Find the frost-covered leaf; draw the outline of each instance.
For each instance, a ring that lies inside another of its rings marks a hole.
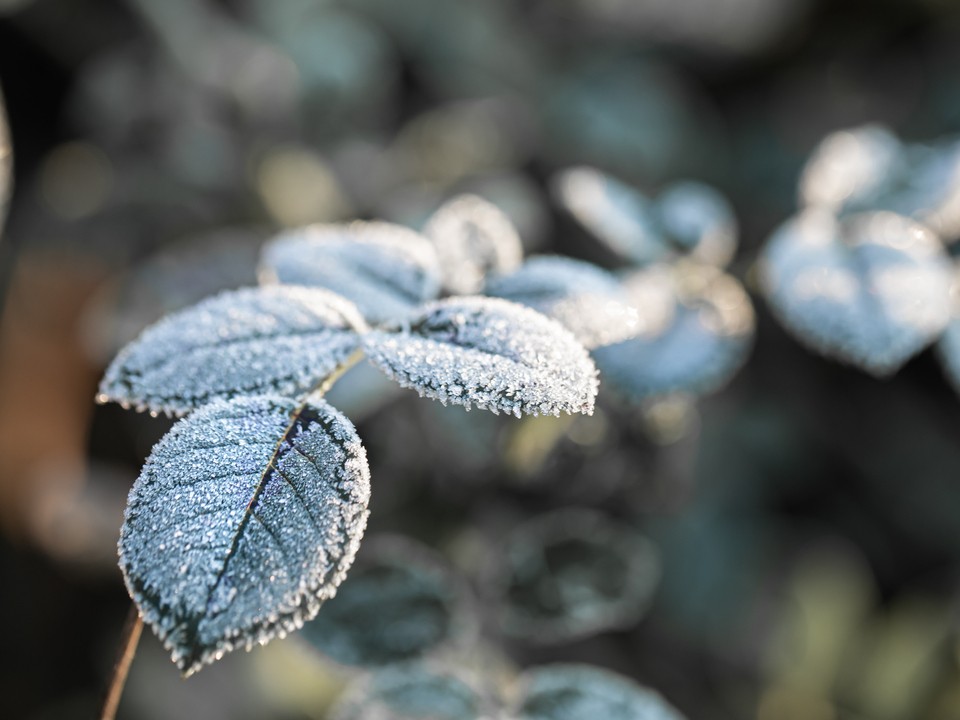
[[[725,384],[743,363],[751,347],[755,321],[752,305],[744,289],[734,278],[711,266],[682,262],[672,266],[658,265],[635,272],[625,279],[625,285],[634,305],[646,311],[652,331],[628,340],[594,349],[593,355],[603,379],[635,401],[681,392],[699,394],[710,392]]]
[[[12,151],[6,117],[2,91],[0,91],[0,235],[2,235],[3,226],[6,215],[7,204],[10,196],[12,185]]]
[[[333,595],[354,558],[366,524],[370,477],[364,450],[350,422],[322,400],[302,405],[284,397],[267,395],[212,402],[180,422],[155,446],[129,496],[119,547],[120,563],[127,587],[145,622],[152,627],[186,675],[238,647],[249,648],[296,629],[316,614],[322,602]]]
[[[554,181],[555,194],[560,203],[574,218],[618,255],[641,264],[664,258],[667,253],[654,218],[651,200],[632,187],[593,168],[578,167],[561,172]]]
[[[699,182],[685,181],[667,186],[656,198],[656,208],[659,224],[665,235],[674,245],[698,260],[719,267],[727,265],[736,250],[738,227],[733,210],[726,198],[712,187]]]
[[[355,222],[341,225],[315,225],[283,233],[265,248],[262,258],[261,278],[265,283],[276,282],[291,284],[324,287],[354,302],[370,323],[382,323],[404,315],[420,304],[436,297],[440,289],[440,268],[433,245],[418,233],[400,226],[381,222]]]
[[[616,277],[600,268],[589,263],[560,256],[537,256],[529,259],[515,272],[490,278],[485,287],[486,294],[526,305],[560,322],[588,349],[628,338],[643,331],[643,316],[637,309],[629,304],[627,296]]]
[[[489,702],[477,687],[477,683],[464,672],[445,665],[414,662],[385,668],[354,683],[330,712],[331,720],[475,720],[486,717],[493,717]]]
[[[368,540],[358,561],[334,598],[325,604],[323,613],[304,626],[302,637],[327,656],[345,665],[380,666],[428,657],[456,645],[472,642],[477,630],[471,598],[465,585],[429,548],[401,537],[381,537]]]
[[[813,152],[804,169],[800,182],[800,204],[845,213],[885,210],[913,218],[925,224],[944,239],[951,242],[960,238],[960,141],[955,137],[938,140],[931,143],[904,144],[887,128],[877,125],[866,125],[829,134]]]
[[[441,267],[444,287],[454,294],[467,294],[479,292],[488,273],[507,273],[519,266],[522,260],[523,248],[516,230],[506,215],[496,206],[476,195],[460,195],[447,202],[432,215],[424,229],[424,235],[434,243]]]
[[[363,337],[364,348],[370,360],[403,386],[415,389],[423,396],[466,406],[511,413],[519,417],[524,414],[592,413],[598,382],[594,365],[583,346],[561,325],[535,311],[501,299],[477,297],[455,297],[428,304],[395,331],[376,330]]]
[[[628,678],[604,669],[587,665],[559,664],[535,668],[525,673],[520,680],[522,698],[516,715],[519,720],[582,720],[597,718],[608,720],[684,720],[683,716],[656,692],[640,685]]]
[[[771,237],[761,257],[761,279],[768,301],[783,324],[802,342],[826,355],[848,362],[881,377],[892,373],[933,340],[946,326],[950,317],[951,266],[937,237],[928,228],[893,213],[866,213],[839,220],[824,211],[809,210],[783,224]]]
[[[879,125],[872,124],[833,133],[824,138],[812,153],[803,170],[799,183],[800,205],[822,207],[835,211],[841,210],[845,205],[863,202],[881,188],[891,174],[895,172],[902,163],[902,144],[889,129]]]
[[[686,255],[713,265],[722,266],[728,263],[736,248],[737,224],[730,204],[720,193],[705,184],[691,181],[678,182],[668,186],[653,200],[636,189],[593,168],[579,167],[559,173],[553,186],[558,200],[583,226],[620,256],[640,265]]]
[[[275,286],[227,291],[170,316],[150,327],[116,357],[101,382],[98,401],[113,401],[156,411],[182,415],[212,400],[265,393],[295,396],[309,392],[337,369],[339,365],[359,347],[359,331],[365,327],[363,319],[348,301],[323,289],[290,286]]]
[[[587,509],[567,509],[539,516],[517,527],[506,540],[499,589],[502,606],[498,614],[501,627],[506,634],[539,644],[560,643],[635,624],[645,612],[660,578],[660,561],[655,547],[638,532],[602,514]]]

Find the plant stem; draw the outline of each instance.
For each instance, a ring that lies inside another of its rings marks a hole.
[[[131,607],[126,620],[122,634],[117,658],[110,683],[106,693],[100,720],[114,720],[126,681],[130,666],[135,655],[143,627],[143,623],[135,604],[131,603]]]

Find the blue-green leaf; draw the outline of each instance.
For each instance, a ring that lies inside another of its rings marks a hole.
[[[358,561],[334,598],[326,604],[322,613],[304,627],[302,637],[331,659],[347,665],[380,666],[431,656],[455,646],[468,644],[475,639],[477,628],[472,601],[465,585],[440,558],[427,547],[401,537],[377,537],[367,541]]]
[[[725,384],[744,362],[751,346],[755,323],[753,309],[747,294],[735,279],[711,266],[682,262],[672,266],[659,265],[635,272],[626,278],[625,285],[634,305],[644,311],[646,332],[623,342],[596,348],[593,355],[603,379],[631,399],[640,400],[676,393],[700,394],[715,390]]]
[[[452,667],[415,662],[383,668],[371,676],[362,678],[352,685],[330,713],[331,720],[474,720],[485,717],[494,717],[488,702],[466,673]]]
[[[454,297],[428,304],[395,331],[375,330],[363,336],[364,348],[370,360],[403,386],[417,390],[423,396],[447,402],[520,416],[526,414],[592,413],[598,385],[594,364],[581,344],[560,324],[528,308],[498,298]]]
[[[264,283],[276,282],[326,288],[352,301],[370,323],[383,323],[404,315],[417,306],[436,297],[440,289],[440,269],[435,250],[429,241],[417,233],[401,226],[382,222],[356,222],[342,225],[315,225],[286,232],[266,246],[263,252],[261,278]]]
[[[597,718],[608,720],[683,720],[683,716],[657,693],[613,672],[588,665],[558,664],[531,669],[521,679],[522,697],[516,717],[520,720],[582,720]]]
[[[366,325],[354,306],[346,300],[323,289],[286,286],[274,286],[225,292],[167,317],[147,329],[114,359],[101,383],[98,399],[180,416],[212,400],[265,393],[299,396],[316,387],[359,347],[359,333]]]
[[[510,220],[498,207],[476,195],[460,195],[448,201],[431,216],[424,229],[424,235],[434,243],[440,263],[444,287],[454,294],[467,294],[479,292],[488,273],[507,273],[519,266],[522,260],[523,248],[516,230]]]
[[[703,262],[719,267],[726,266],[733,256],[737,244],[738,226],[732,207],[725,197],[712,187],[700,182],[684,181],[670,184],[657,196],[655,209],[660,226],[666,238],[683,253]]]
[[[513,273],[491,277],[484,288],[486,294],[526,305],[560,322],[587,348],[608,344],[633,336],[642,330],[640,312],[629,304],[626,293],[615,276],[598,267],[586,262],[559,256],[537,256],[529,259]]]
[[[322,602],[332,596],[353,561],[366,524],[370,479],[365,452],[350,422],[323,401],[302,405],[280,396],[259,396],[212,403],[181,421],[155,446],[130,494],[119,545],[120,563],[126,584],[142,616],[172,653],[172,660],[188,675],[239,646],[249,649],[298,628],[317,613]]]
[[[540,644],[560,643],[635,624],[645,612],[660,578],[660,563],[656,548],[636,530],[593,510],[571,508],[538,516],[517,527],[506,540],[498,585],[502,606],[498,615],[501,627],[506,634]]]
[[[822,211],[809,210],[785,223],[773,234],[761,257],[761,280],[769,303],[783,324],[802,342],[824,354],[852,364],[879,376],[890,375],[943,332],[950,318],[951,267],[940,241],[929,229],[902,216],[882,212],[857,215],[840,220]]]

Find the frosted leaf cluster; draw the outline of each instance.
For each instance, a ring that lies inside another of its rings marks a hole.
[[[685,262],[671,266],[656,265],[630,273],[623,281],[634,305],[647,309],[649,331],[619,343],[596,348],[592,354],[605,380],[632,399],[641,400],[678,392],[705,393],[721,387],[743,364],[751,348],[755,326],[755,316],[748,296],[737,281],[714,267]]]
[[[736,250],[738,228],[731,205],[720,193],[704,183],[685,181],[668,186],[655,198],[651,199],[633,187],[595,169],[587,167],[575,167],[561,173],[554,179],[554,193],[561,205],[581,224],[619,256],[640,265],[686,256],[717,266],[727,265]]]
[[[317,613],[322,602],[332,596],[353,561],[366,524],[370,487],[366,454],[351,423],[324,401],[302,404],[280,396],[264,395],[213,402],[182,420],[155,446],[130,494],[119,546],[120,564],[129,591],[145,621],[172,652],[173,660],[187,675],[237,647],[251,647],[296,629]]]
[[[447,202],[432,215],[424,229],[424,234],[435,246],[441,270],[444,287],[454,294],[467,294],[479,292],[488,273],[507,273],[518,267],[522,261],[523,249],[517,231],[507,216],[493,204],[475,195],[461,195]]]
[[[583,720],[587,718],[602,718],[606,720],[684,720],[683,716],[657,693],[615,673],[589,666],[557,664],[533,669],[521,678],[523,698],[516,717],[520,720]]]
[[[326,656],[342,664],[354,666],[377,667],[433,656],[455,645],[466,646],[472,643],[477,630],[469,591],[442,559],[426,547],[401,537],[382,536],[368,539],[358,560],[335,597],[327,602],[322,613],[304,626],[301,637]]]
[[[101,382],[99,399],[176,415],[191,411],[212,400],[271,392],[294,396],[308,392],[333,371],[359,347],[359,333],[366,326],[355,307],[342,298],[322,289],[286,286],[271,286],[227,291],[167,317],[147,329],[114,359]]]
[[[412,310],[424,302],[436,298],[440,291],[441,273],[435,250],[429,241],[417,233],[404,227],[382,222],[358,222],[345,225],[315,225],[286,232],[273,241],[265,249],[262,258],[261,280],[266,282],[323,287],[353,302],[368,321],[375,324],[389,321]]]
[[[403,386],[415,389],[423,396],[447,402],[516,415],[529,414],[591,413],[598,387],[596,368],[583,346],[561,325],[528,308],[498,298],[454,297],[428,304],[395,331],[374,330],[363,337],[364,348],[371,361]]]
[[[13,157],[6,117],[2,92],[0,92],[0,234],[1,236],[6,215],[7,207],[12,188],[12,167]]]
[[[951,312],[952,267],[938,238],[926,227],[896,214],[882,212],[853,215],[840,220],[823,211],[808,210],[778,228],[763,252],[761,280],[769,303],[783,323],[797,338],[821,352],[858,366],[878,376],[889,375],[930,343],[946,328]]]
[[[330,713],[331,720],[475,720],[495,717],[475,682],[463,672],[447,666],[418,663],[410,663],[386,668],[353,684]]]
[[[622,340],[642,332],[645,327],[640,312],[628,302],[627,294],[616,277],[593,264],[559,256],[537,256],[529,259],[513,273],[490,277],[485,286],[485,294],[526,305],[560,322],[588,349]]]
[[[824,208],[838,214],[884,210],[910,217],[925,224],[944,239],[952,242],[960,238],[960,138],[948,138],[928,144],[904,144],[887,127],[871,124],[835,132],[825,137],[811,155],[801,175],[799,197],[802,206]]]

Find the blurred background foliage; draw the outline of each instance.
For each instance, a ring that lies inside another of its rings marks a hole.
[[[729,271],[756,292],[754,262],[768,234],[795,210],[801,167],[822,138],[837,128],[884,122],[909,143],[960,133],[960,6],[950,0],[131,0],[0,0],[0,71],[14,153],[14,191],[0,248],[0,600],[4,718],[92,717],[128,604],[116,565],[116,541],[127,491],[148,451],[170,422],[92,404],[96,383],[108,359],[150,321],[219,289],[254,283],[260,243],[280,228],[361,216],[419,225],[449,196],[468,190],[487,198],[511,216],[528,251],[560,253],[615,269],[620,261],[557,207],[548,190],[554,173],[575,164],[594,165],[651,194],[679,178],[710,182],[732,201],[742,233]],[[316,639],[323,656],[298,637],[230,657],[183,683],[153,636],[144,637],[119,716],[130,718],[323,718],[345,686],[368,673],[343,658],[426,657],[484,677],[484,693],[509,694],[518,670],[547,662],[585,662],[613,670],[655,689],[692,720],[947,720],[960,717],[960,648],[956,616],[960,559],[960,401],[929,350],[881,381],[810,353],[785,334],[760,299],[753,352],[730,385],[696,405],[669,402],[645,411],[604,390],[594,418],[512,420],[438,406],[379,386],[369,373],[346,377],[334,402],[357,423],[373,467],[371,539],[361,552],[355,588],[332,611],[362,631],[381,620],[392,630]],[[422,543],[398,564],[397,545]]]

